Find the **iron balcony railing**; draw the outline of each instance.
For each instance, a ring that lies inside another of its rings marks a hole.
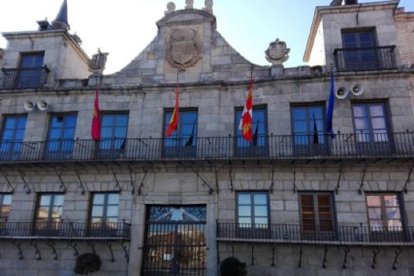
[[[130,224],[123,222],[102,222],[96,223],[80,222],[58,221],[44,221],[40,222],[26,221],[4,221],[0,223],[0,239],[45,238],[76,239],[120,239],[129,240],[131,230]]]
[[[401,133],[379,133],[337,134],[333,140],[327,135],[279,135],[261,136],[250,143],[239,137],[230,136],[226,137],[167,138],[104,139],[98,142],[91,140],[55,140],[35,142],[24,142],[0,141],[0,163],[23,162],[73,161],[120,160],[148,161],[179,160],[205,160],[254,159],[290,160],[295,159],[378,158],[410,158],[414,156],[414,132],[403,132]]]
[[[0,72],[0,89],[16,89],[37,88],[41,88],[45,85],[48,76],[49,70],[46,65],[42,67],[24,68],[2,68]]]
[[[373,70],[377,70],[396,69],[395,46],[384,46],[382,47],[353,48],[335,49],[334,52],[335,62],[337,71],[358,71]]]
[[[312,231],[307,227],[306,231],[302,225],[288,224],[259,224],[253,225],[249,224],[227,223],[221,222],[217,224],[217,239],[220,241],[263,242],[280,243],[314,243],[318,244],[322,243],[327,244],[361,245],[365,244],[392,245],[396,244],[401,245],[414,245],[414,227],[410,226],[404,227],[390,227],[354,226],[338,226],[330,231],[316,230],[321,228],[316,225]]]

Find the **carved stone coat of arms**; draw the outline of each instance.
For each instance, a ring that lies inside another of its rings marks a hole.
[[[167,51],[166,56],[168,61],[173,67],[178,68],[187,68],[192,66],[196,64],[200,58],[200,47],[197,42],[197,32],[193,29],[188,28],[184,29],[177,29],[173,30],[171,34],[167,43]]]

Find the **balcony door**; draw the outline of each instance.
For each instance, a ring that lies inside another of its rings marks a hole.
[[[43,71],[42,67],[43,65],[44,55],[43,51],[38,53],[25,53],[21,55],[20,64],[17,77],[16,84],[16,88],[36,88],[41,86],[41,83]]]
[[[52,193],[46,193],[42,194],[39,194],[36,211],[34,230],[34,235],[54,236],[58,235],[62,221],[62,217],[64,198],[64,194]]]
[[[3,129],[1,137],[0,152],[0,160],[18,160],[21,158],[21,154],[24,148],[23,142],[26,125],[27,116],[25,113],[20,115],[9,115],[4,118],[3,123]]]
[[[77,118],[76,114],[55,114],[51,115],[47,140],[45,158],[51,160],[60,160],[71,159],[72,157],[74,146],[74,139],[76,127]]]
[[[371,70],[378,69],[378,57],[376,45],[376,40],[375,31],[371,29],[366,30],[358,30],[342,31],[342,40],[344,51],[344,62],[346,70],[350,71],[353,70]]]
[[[127,113],[110,113],[106,114],[101,114],[101,139],[98,144],[98,157],[103,159],[110,158],[108,159],[119,158],[125,151],[128,126],[128,118],[129,118]]]
[[[305,155],[305,156],[312,155],[320,155],[329,153],[328,138],[325,128],[325,110],[324,105],[304,105],[302,106],[292,106],[291,111],[293,139],[293,153],[298,156]]]

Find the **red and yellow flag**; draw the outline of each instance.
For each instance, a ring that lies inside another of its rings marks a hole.
[[[248,93],[246,99],[246,101],[241,117],[239,125],[239,129],[241,130],[242,137],[246,140],[250,142],[252,141],[253,137],[252,129],[253,121],[252,115],[253,99],[253,80],[252,77],[249,84]]]
[[[96,89],[95,97],[93,114],[91,132],[92,140],[99,141],[101,137],[101,122],[99,106],[99,91],[100,90]]]
[[[169,124],[166,130],[166,137],[172,136],[171,135],[172,133],[177,130],[179,121],[179,86],[177,81],[176,87],[175,104],[175,105],[173,113],[170,119]]]

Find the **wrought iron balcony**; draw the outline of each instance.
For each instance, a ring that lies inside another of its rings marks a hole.
[[[239,137],[230,136],[226,137],[163,138],[108,139],[97,142],[90,140],[55,140],[35,142],[24,142],[0,141],[0,163],[39,162],[90,161],[156,161],[179,160],[240,160],[252,159],[285,160],[312,159],[319,160],[345,158],[351,159],[368,158],[386,158],[387,160],[397,158],[412,158],[414,154],[414,132],[403,132],[401,133],[376,133],[338,134],[331,140],[329,136],[320,134],[317,139],[314,135],[280,135],[260,136],[254,142],[250,143]]]
[[[331,231],[316,230],[321,228],[316,225],[314,230],[305,230],[302,225],[288,224],[259,224],[253,225],[249,224],[227,223],[218,222],[217,225],[217,241],[227,241],[232,242],[237,241],[241,242],[274,243],[332,244],[355,245],[414,245],[414,227],[391,227],[355,226],[338,226]]]
[[[84,222],[54,221],[43,222],[21,221],[7,221],[5,222],[0,222],[0,239],[58,239],[68,239],[72,240],[81,239],[99,239],[130,240],[130,224],[123,222],[90,223]]]
[[[2,68],[0,72],[0,89],[19,89],[36,88],[40,88],[44,86],[47,80],[49,70],[46,65],[42,67],[26,68]]]
[[[384,46],[382,47],[353,48],[335,49],[334,52],[335,62],[337,71],[356,71],[375,70],[379,70],[396,69],[395,46]]]

